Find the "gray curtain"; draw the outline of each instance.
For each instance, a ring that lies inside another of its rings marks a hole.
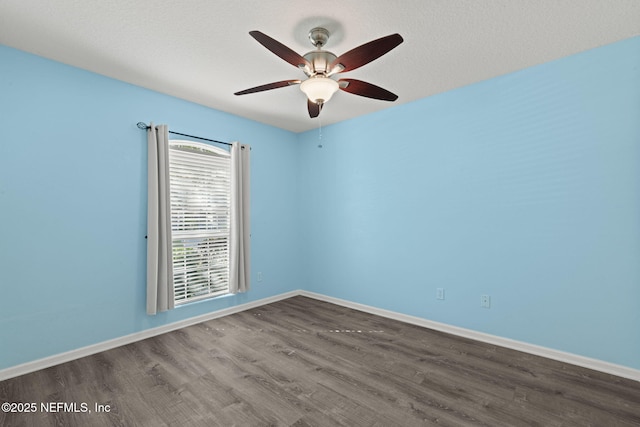
[[[164,125],[155,126],[151,122],[148,132],[148,213],[147,236],[147,314],[151,315],[174,308],[174,299],[172,261],[172,249],[169,180],[169,164],[168,153],[169,149],[168,126]]]
[[[250,146],[234,142],[231,148],[231,226],[230,253],[230,293],[246,292],[250,287],[250,187],[249,183],[250,173]]]

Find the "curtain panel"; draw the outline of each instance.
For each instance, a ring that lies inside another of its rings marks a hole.
[[[230,250],[230,293],[242,293],[250,289],[250,150],[250,146],[234,142],[231,148],[231,227]]]
[[[171,221],[169,182],[169,146],[168,125],[162,125],[154,126],[152,122],[147,130],[148,142],[148,212],[147,235],[147,314],[151,315],[174,308],[174,299],[172,257]]]

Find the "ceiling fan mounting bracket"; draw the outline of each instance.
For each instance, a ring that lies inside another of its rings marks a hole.
[[[328,41],[330,35],[329,31],[324,28],[320,27],[316,27],[311,29],[308,36],[313,46],[319,49],[323,47]]]

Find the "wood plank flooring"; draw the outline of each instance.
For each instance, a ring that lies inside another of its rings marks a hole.
[[[434,425],[461,426],[640,426],[640,383],[531,355],[462,338],[303,297],[296,297],[200,324],[5,381],[0,382],[0,402],[37,403],[35,413],[0,413],[0,426],[229,426],[411,426]],[[40,406],[50,404],[60,412],[47,412]],[[110,411],[96,412],[96,404],[108,406]],[[76,404],[76,408],[57,406],[56,402]]]

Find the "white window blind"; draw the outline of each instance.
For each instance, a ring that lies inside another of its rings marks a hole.
[[[175,305],[229,293],[229,260],[231,172],[230,152],[206,144],[189,141],[171,140],[169,153],[171,219],[174,286]]]

